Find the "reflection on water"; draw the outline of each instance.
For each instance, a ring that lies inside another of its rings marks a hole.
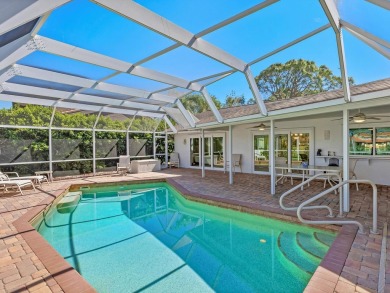
[[[125,190],[90,190],[84,194],[76,209],[69,213],[59,213],[53,210],[38,227],[39,232],[100,292],[127,292],[147,289],[153,291],[173,290],[176,286],[178,290],[197,291],[211,290],[225,292],[301,292],[321,259],[310,254],[308,250],[317,250],[318,254],[324,255],[328,247],[322,242],[315,240],[315,230],[304,227],[191,202],[185,200],[165,184],[154,184],[147,186],[127,186]],[[333,235],[321,231],[318,235],[325,239],[333,239]],[[109,270],[111,278],[106,278]]]

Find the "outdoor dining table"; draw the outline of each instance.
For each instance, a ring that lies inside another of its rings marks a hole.
[[[281,177],[276,181],[276,183],[281,180],[286,176],[288,172],[293,170],[301,172],[300,175],[298,172],[297,176],[302,177],[302,182],[303,182],[307,179],[305,178],[310,178],[310,171],[312,171],[318,173],[327,173],[340,174],[342,170],[343,169],[339,166],[326,166],[308,165],[304,166],[301,164],[276,164],[274,169],[279,169],[283,172],[282,173]],[[303,191],[303,186],[301,188]]]

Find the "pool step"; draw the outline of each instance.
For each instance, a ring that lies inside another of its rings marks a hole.
[[[310,275],[314,272],[318,265],[320,261],[318,258],[308,257],[308,253],[301,248],[298,244],[296,240],[296,234],[292,233],[284,232],[280,232],[278,239],[278,247],[287,260],[296,266],[296,267]]]
[[[315,239],[323,244],[328,247],[330,247],[333,242],[335,238],[334,236],[326,234],[319,232],[314,232],[314,235]]]
[[[317,258],[315,259],[321,260],[325,255],[329,247],[324,244],[316,239],[313,234],[304,234],[306,233],[297,232],[296,235],[296,241],[297,243],[301,248],[303,250],[311,256]]]
[[[74,192],[68,192],[57,204],[57,211],[60,213],[69,213],[71,212],[77,207],[78,203],[80,200],[82,193],[81,191],[78,191]]]

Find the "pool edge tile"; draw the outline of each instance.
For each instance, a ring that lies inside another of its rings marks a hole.
[[[42,263],[47,270],[64,292],[95,292],[97,291],[61,256],[33,227],[30,222],[32,220],[60,196],[69,190],[70,184],[64,184],[64,185],[51,193],[35,207],[29,210],[24,214],[13,222],[13,224],[17,231],[22,237]]]

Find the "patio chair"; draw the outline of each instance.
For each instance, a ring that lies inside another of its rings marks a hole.
[[[23,196],[23,193],[21,188],[27,186],[32,186],[35,192],[36,190],[34,184],[32,180],[25,179],[21,180],[9,180],[8,176],[7,175],[0,172],[0,187],[2,187],[6,193],[7,190],[8,192],[8,188],[16,187]]]
[[[277,172],[276,174],[276,178],[277,178],[276,182],[276,186],[279,181],[282,183],[284,183],[287,178],[290,177],[290,181],[292,186],[293,184],[293,178],[292,173],[283,169],[275,169],[280,172]],[[285,165],[287,162],[287,158],[283,157],[276,157],[275,160],[275,164],[278,165]]]
[[[235,173],[235,168],[238,167],[240,168],[240,172],[242,173],[241,162],[241,154],[232,154],[232,159],[233,163],[232,165],[233,169],[233,173]],[[229,161],[226,161],[225,169],[224,172],[229,169],[230,163]]]
[[[172,152],[170,155],[169,163],[168,163],[170,168],[175,167],[179,168],[180,164],[180,162],[179,153],[175,152]]]
[[[324,180],[324,189],[326,186],[327,181],[332,187],[335,183],[335,181],[336,180],[332,179],[331,174],[340,174],[337,172],[327,172],[328,175],[323,178]],[[333,166],[338,167],[339,165],[339,160],[340,159],[333,157],[329,159],[328,167],[329,166]],[[326,173],[325,171],[324,173]]]
[[[48,178],[46,176],[40,175],[18,176],[20,175],[16,172],[1,172],[0,170],[0,174],[6,174],[9,180],[30,180],[39,185],[40,187],[42,183],[42,182],[47,181],[45,182],[49,184]],[[13,177],[11,176],[9,175],[13,175]]]
[[[119,158],[119,162],[117,164],[117,173],[123,175],[125,175],[128,171],[129,173],[131,168],[130,161],[130,156],[120,156]]]

